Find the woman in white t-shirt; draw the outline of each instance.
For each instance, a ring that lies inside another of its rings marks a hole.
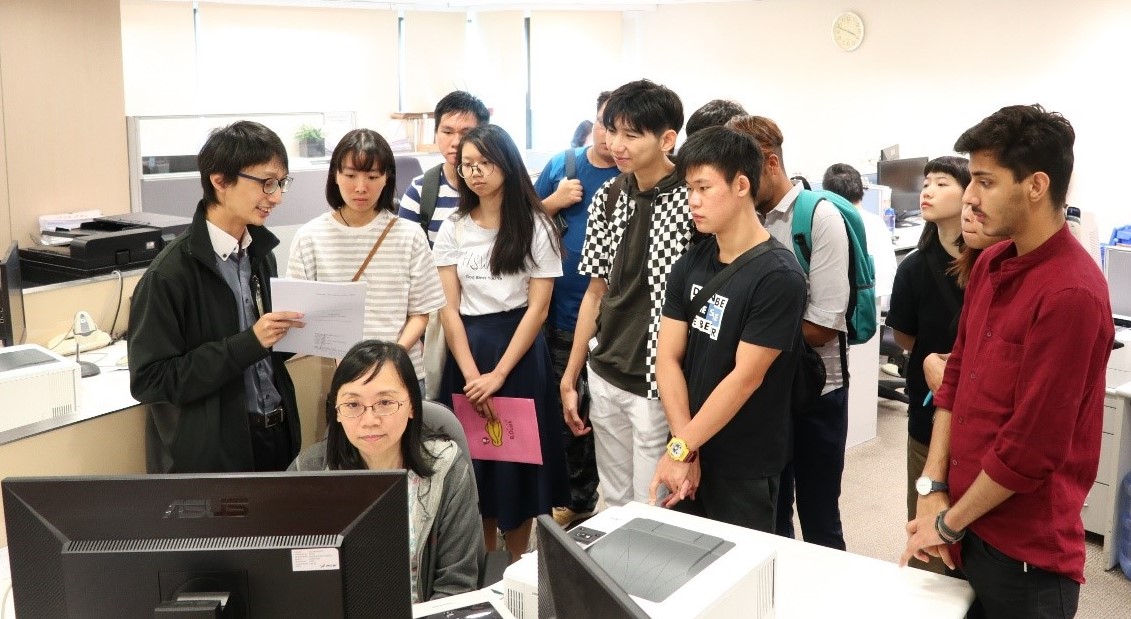
[[[418,377],[424,377],[421,340],[429,313],[444,306],[444,296],[426,238],[420,226],[397,218],[394,206],[395,182],[395,162],[390,146],[380,134],[368,129],[356,129],[346,134],[337,145],[331,158],[326,187],[326,198],[331,210],[302,226],[294,237],[287,272],[288,277],[329,282],[348,282],[356,277],[367,284],[364,338],[396,342],[408,351]],[[379,249],[365,262],[382,234]]]
[[[440,313],[449,350],[439,399],[450,406],[453,393],[464,394],[482,416],[494,418],[494,396],[534,399],[537,416],[543,465],[474,460],[486,547],[495,548],[497,528],[503,531],[507,549],[515,559],[526,550],[533,517],[569,500],[556,384],[543,331],[555,279],[562,274],[559,237],[555,225],[546,214],[528,176],[517,148],[507,132],[495,125],[480,125],[461,140],[458,167],[460,203],[457,212],[441,224],[433,250],[448,304]]]

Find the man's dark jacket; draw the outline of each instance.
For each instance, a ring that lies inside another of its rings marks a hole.
[[[275,385],[281,395],[294,458],[302,444],[293,384],[284,363],[290,354],[275,353],[262,347],[250,327],[240,332],[237,300],[219,271],[206,222],[204,202],[199,203],[191,227],[164,248],[140,280],[131,299],[128,346],[131,392],[136,399],[148,406],[149,414],[146,431],[147,470],[152,473],[233,472],[254,470],[250,428],[244,390],[244,370],[270,355]],[[247,226],[252,242],[248,248],[252,272],[261,283],[263,312],[271,312],[270,278],[278,273],[273,250],[280,241],[263,226]]]

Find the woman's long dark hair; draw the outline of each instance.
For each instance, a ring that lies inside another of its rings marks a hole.
[[[960,255],[951,262],[951,266],[947,270],[947,274],[954,275],[958,286],[964,289],[968,283],[972,270],[977,259],[983,250],[974,248],[967,245],[961,235],[956,244],[960,249]]]
[[[491,275],[513,274],[520,273],[527,269],[533,261],[533,241],[536,223],[541,222],[550,232],[551,239],[561,253],[560,241],[556,226],[546,212],[534,188],[517,147],[507,132],[495,124],[481,124],[467,134],[461,141],[459,147],[459,158],[462,162],[464,145],[471,143],[484,158],[495,166],[494,174],[504,174],[500,229],[490,257]],[[457,216],[464,217],[480,205],[479,196],[471,190],[464,179],[459,177],[460,198]]]
[[[408,392],[412,415],[401,438],[401,450],[405,466],[421,477],[430,477],[434,472],[433,463],[436,459],[423,448],[422,398],[418,380],[412,363],[406,351],[397,344],[373,340],[365,340],[351,347],[335,371],[325,405],[326,421],[328,431],[326,453],[326,467],[332,470],[364,470],[368,467],[355,446],[350,442],[336,416],[337,396],[344,384],[360,380],[366,382],[372,380],[387,362],[395,369]]]

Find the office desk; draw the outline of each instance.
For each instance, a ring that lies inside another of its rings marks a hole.
[[[894,244],[894,250],[898,258],[904,256],[917,246],[920,237],[924,228],[924,224],[901,228],[897,227],[894,234],[896,238]]]
[[[1116,333],[1116,339],[1125,343],[1124,347],[1113,351],[1109,359],[1106,375],[1106,388],[1100,460],[1096,479],[1085,500],[1081,515],[1085,530],[1100,534],[1104,537],[1103,550],[1103,568],[1108,569],[1115,567],[1117,560],[1115,545],[1119,527],[1119,498],[1122,480],[1131,472],[1131,330],[1123,329]]]
[[[108,414],[128,409],[139,404],[130,394],[129,383],[129,373],[125,365],[117,365],[117,361],[126,356],[126,344],[124,340],[104,348],[80,354],[80,359],[94,363],[100,368],[101,374],[81,379],[76,411],[72,414],[59,416],[0,432],[0,445],[3,445]]]
[[[755,544],[776,550],[775,595],[775,618],[779,619],[854,616],[895,617],[915,617],[919,619],[957,619],[963,617],[974,598],[973,591],[965,581],[912,568],[900,568],[896,564],[713,521],[653,506],[633,502],[625,506],[606,509],[585,522],[585,526],[600,531],[609,531],[632,518],[647,518],[743,543],[750,547]],[[664,616],[665,607],[661,602],[652,611]],[[695,578],[711,578],[709,566]],[[523,560],[533,559],[528,554]]]

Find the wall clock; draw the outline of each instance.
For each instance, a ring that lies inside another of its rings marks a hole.
[[[853,51],[861,45],[864,37],[864,24],[859,15],[853,12],[844,12],[835,18],[832,25],[832,37],[835,44],[843,51]]]

